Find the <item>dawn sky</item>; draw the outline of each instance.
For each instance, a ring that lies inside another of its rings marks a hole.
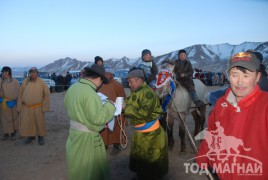
[[[268,25],[267,21],[268,13],[268,0],[262,0],[175,0],[137,0],[133,1],[123,0],[108,0],[104,1],[74,0],[0,0],[0,66],[9,66],[13,67],[30,66],[36,66],[41,67],[58,59],[68,57],[77,59],[81,61],[93,61],[96,55],[102,56],[104,60],[111,58],[121,58],[125,56],[129,58],[139,58],[143,49],[150,49],[153,55],[157,56],[196,44],[216,44],[227,43],[237,45],[246,41],[251,42],[264,42],[268,40]]]

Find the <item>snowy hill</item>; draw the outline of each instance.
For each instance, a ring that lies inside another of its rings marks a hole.
[[[264,64],[268,65],[268,42],[261,43],[251,42],[246,42],[239,45],[232,45],[225,43],[226,44],[212,45],[196,45],[184,48],[187,52],[188,58],[191,62],[194,68],[203,69],[201,70],[210,71],[215,71],[213,72],[220,71],[226,71],[227,65],[229,60],[231,56],[237,53],[242,51],[246,51],[250,49],[254,51],[257,51],[263,54],[264,60]],[[178,50],[177,50],[161,56],[159,56],[155,58],[155,62],[159,65],[163,60],[168,59],[175,61],[177,59],[178,55]]]
[[[66,59],[61,59],[54,61],[54,62],[47,65],[41,68],[40,67],[40,71],[45,71],[53,73],[53,72],[60,73],[66,73],[68,71],[76,70],[80,70],[87,66],[93,65],[92,64],[92,62],[85,62],[79,61],[75,59],[72,59],[68,57],[64,58]]]
[[[246,51],[250,49],[254,51],[257,51],[263,54],[264,59],[263,63],[268,67],[268,42],[245,42],[238,45],[232,45],[227,43],[214,45],[209,45],[203,44],[195,45],[184,48],[187,52],[188,58],[191,62],[194,68],[201,69],[205,71],[220,72],[220,71],[225,72],[227,67],[228,61],[232,55],[242,51]],[[40,70],[43,71],[53,72],[65,74],[67,71],[74,70],[80,70],[86,66],[90,66],[93,62],[84,62],[67,57],[64,59],[60,59],[53,62],[41,68]],[[114,71],[123,70],[129,70],[139,59],[139,57],[135,59],[130,59],[126,57],[121,58],[111,58],[104,61],[105,66],[110,66]],[[159,56],[155,57],[154,60],[158,66],[161,67],[161,62],[166,59],[169,59],[175,61],[178,56],[178,50]]]

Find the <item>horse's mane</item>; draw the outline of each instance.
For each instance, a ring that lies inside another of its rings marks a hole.
[[[176,89],[178,88],[181,89],[185,89],[186,91],[186,88],[182,85],[183,84],[175,79],[174,80],[174,81]]]

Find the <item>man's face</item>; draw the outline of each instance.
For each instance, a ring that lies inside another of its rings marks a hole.
[[[101,77],[99,77],[95,79],[97,81],[93,82],[96,86],[98,88],[102,85],[103,81]]]
[[[105,74],[106,78],[110,81],[113,77],[113,74],[109,72],[105,72]]]
[[[129,78],[128,81],[129,85],[131,90],[134,91],[139,87],[140,87],[140,86],[142,83],[142,79],[133,77],[134,78]]]
[[[143,56],[143,60],[146,61],[150,61],[151,59],[151,55],[149,54],[147,54]]]
[[[10,75],[8,71],[3,71],[2,73],[2,77],[5,79],[9,79],[10,77]]]
[[[38,73],[35,71],[30,71],[30,79],[36,79],[38,77]]]
[[[103,64],[101,60],[99,60],[98,62],[97,60],[97,65],[102,66]]]
[[[229,76],[231,88],[236,98],[237,102],[239,101],[250,94],[254,89],[256,85],[260,78],[260,73],[252,72],[248,70],[244,73],[240,70],[235,67],[229,71]]]
[[[185,53],[180,53],[179,55],[179,59],[183,61],[186,60],[186,56],[187,57]]]

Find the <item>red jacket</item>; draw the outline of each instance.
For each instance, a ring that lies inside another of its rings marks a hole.
[[[196,157],[196,161],[200,167],[205,164],[209,163],[209,166],[218,168],[217,175],[222,179],[268,179],[268,158],[266,153],[268,152],[268,93],[260,90],[259,86],[256,86],[252,93],[238,102],[237,107],[233,106],[230,102],[230,99],[234,99],[233,93],[228,89],[225,95],[218,100],[208,120],[208,131],[211,133],[207,133],[206,138],[208,138],[201,143],[200,149]],[[224,135],[221,137],[214,135],[220,135],[216,131],[220,129]],[[213,137],[209,139],[209,136],[214,133]],[[235,154],[237,154],[235,163],[234,160]],[[208,158],[208,154],[210,158],[215,158],[215,160]],[[223,158],[226,158],[226,161],[222,161]],[[220,128],[215,125],[220,124]],[[220,155],[217,158],[216,154]],[[209,154],[206,153],[210,150]],[[231,155],[228,158],[227,155]]]

